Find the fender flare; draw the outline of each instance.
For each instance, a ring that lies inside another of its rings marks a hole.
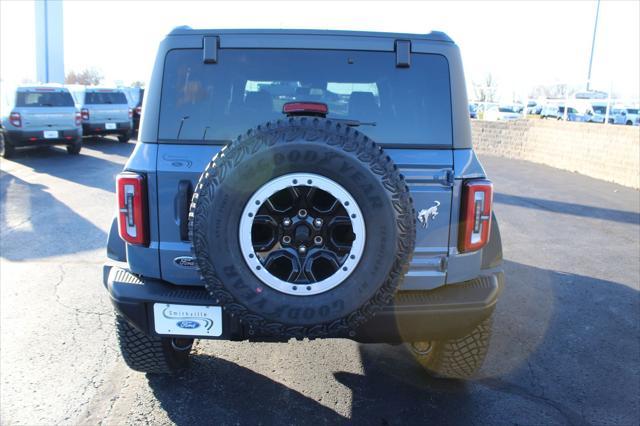
[[[492,211],[492,223],[488,245],[482,249],[482,260],[481,269],[486,269],[493,268],[500,265],[503,259],[501,236],[497,219],[494,213]]]
[[[114,215],[108,236],[107,245],[107,255],[110,259],[122,262],[126,262],[126,242],[119,237],[117,219]]]

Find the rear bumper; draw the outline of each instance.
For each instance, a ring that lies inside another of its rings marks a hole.
[[[11,144],[16,147],[52,145],[67,145],[73,143],[82,133],[76,128],[72,129],[57,129],[59,136],[58,138],[48,139],[44,139],[44,130],[8,130],[5,134]]]
[[[457,284],[450,284],[435,290],[416,292],[399,292],[392,305],[385,308],[372,319],[358,329],[352,339],[360,342],[375,343],[396,343],[425,340],[440,340],[460,337],[471,331],[474,327],[493,313],[499,295],[503,287],[504,278],[501,270],[496,269],[473,280]],[[134,326],[147,335],[156,335],[154,328],[153,303],[163,303],[197,305],[211,305],[212,301],[204,287],[178,286],[158,280],[137,277],[119,266],[105,265],[103,273],[103,279],[115,309]],[[223,312],[223,333],[218,339],[231,340],[274,341],[273,337],[249,335],[247,330],[238,321]]]
[[[83,132],[84,136],[91,135],[121,134],[129,132],[132,129],[131,122],[116,122],[116,129],[106,129],[106,123],[82,123]]]

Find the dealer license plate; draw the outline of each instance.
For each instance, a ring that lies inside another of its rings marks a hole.
[[[116,123],[105,123],[105,129],[108,130],[112,130],[116,129]]]
[[[184,305],[160,303],[154,303],[154,321],[156,333],[161,334],[180,335],[217,337],[222,335],[222,308],[218,306]]]
[[[59,135],[58,131],[44,131],[44,138],[47,139],[55,139],[59,137]]]

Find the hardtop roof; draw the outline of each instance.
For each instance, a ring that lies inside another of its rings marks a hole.
[[[384,32],[355,31],[337,30],[294,29],[193,29],[188,26],[180,26],[173,29],[167,36],[194,35],[221,35],[230,34],[237,35],[241,34],[252,35],[257,35],[262,34],[287,36],[296,35],[327,36],[373,37],[379,38],[398,39],[438,41],[439,42],[454,43],[452,39],[445,33],[440,31],[434,31],[424,34],[398,33]]]

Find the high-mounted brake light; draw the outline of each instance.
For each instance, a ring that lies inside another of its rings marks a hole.
[[[133,114],[133,112],[132,108],[129,108],[128,111],[128,117],[131,118],[132,118]]]
[[[20,127],[22,126],[21,117],[20,113],[14,112],[13,111],[10,115],[9,120],[11,124],[15,127]]]
[[[81,116],[82,120],[87,121],[90,119],[90,114],[88,109],[84,108],[82,108],[81,111]]]
[[[144,176],[130,172],[123,172],[118,175],[116,181],[118,205],[118,214],[119,234],[122,239],[131,244],[136,245],[149,245],[147,197],[146,184]]]
[[[80,126],[82,120],[82,116],[80,112],[76,112],[75,115],[75,124],[76,126]]]
[[[459,251],[464,252],[475,251],[480,249],[486,245],[489,239],[492,213],[492,200],[493,192],[492,183],[487,180],[468,180],[463,184],[462,191],[462,205],[459,236]]]
[[[290,116],[299,115],[305,115],[326,116],[328,113],[328,108],[327,104],[318,102],[290,102],[283,105],[283,113],[284,113]]]

